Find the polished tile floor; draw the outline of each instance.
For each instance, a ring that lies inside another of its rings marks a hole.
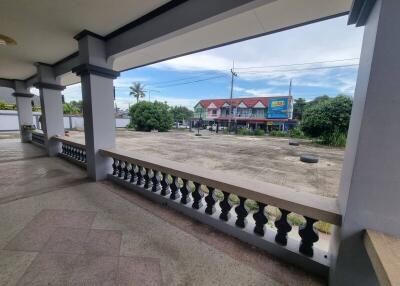
[[[266,253],[179,214],[109,182],[90,182],[86,177],[85,171],[59,158],[47,158],[38,147],[12,140],[0,140],[0,285],[322,285],[322,280],[299,269],[281,262]]]

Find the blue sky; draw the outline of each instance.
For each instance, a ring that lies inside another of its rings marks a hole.
[[[292,95],[296,98],[302,97],[309,100],[323,94],[334,96],[340,93],[353,96],[363,33],[363,28],[357,28],[346,25],[347,17],[345,16],[273,34],[202,52],[123,72],[119,78],[114,81],[116,88],[116,105],[123,109],[134,103],[135,99],[129,96],[129,86],[134,82],[142,82],[150,95],[150,100],[166,101],[171,105],[182,105],[191,108],[201,99],[214,98],[228,98],[230,94],[230,69],[234,61],[237,75],[234,86],[234,97],[287,95],[289,83],[292,78]],[[68,86],[64,93],[66,101],[81,99],[80,84]]]

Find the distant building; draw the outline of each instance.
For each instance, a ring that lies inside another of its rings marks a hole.
[[[281,96],[279,97],[257,97],[226,99],[207,99],[199,101],[194,108],[194,119],[199,121],[200,117],[206,125],[217,124],[220,126],[228,126],[229,121],[237,127],[260,128],[267,130],[286,130],[292,125],[296,124],[296,121],[292,119],[293,115],[293,100],[292,96]]]

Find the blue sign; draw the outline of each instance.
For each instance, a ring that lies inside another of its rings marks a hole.
[[[272,98],[274,99],[269,99],[267,118],[272,119],[288,119],[289,111],[289,105],[288,98]]]

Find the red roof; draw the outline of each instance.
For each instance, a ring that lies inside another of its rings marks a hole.
[[[229,103],[228,104],[232,103],[232,106],[237,106],[242,102],[248,107],[252,107],[258,103],[259,102],[261,102],[264,106],[268,106],[268,101],[273,98],[277,98],[278,97],[251,97],[247,98],[243,98],[225,99],[214,99],[200,100],[198,104],[200,104],[203,108],[207,108],[212,102],[218,108],[222,107],[225,103]],[[290,96],[279,96],[278,98],[290,98]]]

